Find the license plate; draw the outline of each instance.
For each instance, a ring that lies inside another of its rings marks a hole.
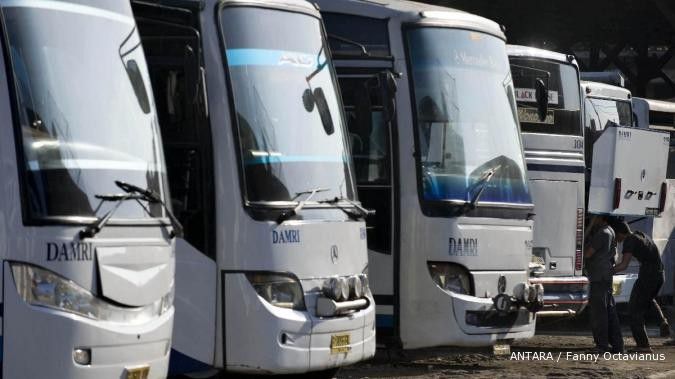
[[[126,373],[126,379],[147,379],[149,375],[150,367],[148,366],[139,366],[141,367],[127,368],[125,369]]]
[[[330,350],[331,354],[347,353],[351,350],[350,343],[350,334],[337,334],[331,336]]]
[[[501,343],[496,343],[493,347],[493,354],[496,356],[505,356],[510,355],[510,350],[511,352],[510,346],[509,344]]]

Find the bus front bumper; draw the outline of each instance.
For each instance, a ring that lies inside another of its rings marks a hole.
[[[247,323],[246,327],[229,324],[226,330],[226,342],[226,355],[227,363],[225,369],[229,371],[258,374],[294,374],[325,370],[352,364],[373,357],[375,353],[375,306],[371,297],[367,307],[346,315],[331,317],[315,317],[313,302],[308,302],[307,311],[300,311],[273,306],[258,296],[250,286],[242,286],[243,296],[252,300],[240,314],[232,318],[246,317]],[[235,347],[233,341],[238,341]]]
[[[513,307],[507,312],[498,312],[494,306],[493,298],[481,298],[451,293],[453,313],[455,320],[464,335],[461,346],[480,346],[491,345],[501,340],[521,339],[533,337],[535,330],[536,317],[534,313],[523,307]]]
[[[587,278],[583,276],[570,276],[566,277],[544,277],[530,278],[530,283],[538,283],[543,285],[544,289],[544,308],[537,313],[539,317],[574,316],[580,313],[588,305],[589,283]]]
[[[141,325],[126,325],[94,320],[68,313],[48,308],[29,305],[19,298],[13,283],[5,281],[5,285],[10,284],[9,290],[5,292],[3,329],[3,378],[63,378],[76,379],[127,378],[129,374],[138,371],[147,372],[147,379],[165,378],[167,374],[174,311],[173,307],[158,318]],[[90,351],[90,364],[75,363],[74,352],[76,348]]]

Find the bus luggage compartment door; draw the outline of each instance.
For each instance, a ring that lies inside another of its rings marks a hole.
[[[574,276],[574,262],[575,254],[578,183],[574,181],[548,180],[530,180],[530,186],[535,206],[534,213],[534,236],[533,255],[538,256],[546,267],[545,276]]]
[[[615,127],[608,127],[593,145],[593,156],[588,208],[588,213],[633,216],[655,216],[659,211],[662,199],[661,194],[665,195],[666,171],[670,141],[669,134],[633,128]]]

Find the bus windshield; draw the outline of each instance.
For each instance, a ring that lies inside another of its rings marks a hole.
[[[145,60],[133,19],[117,11],[90,6],[56,1],[41,9],[36,2],[14,2],[1,8],[13,77],[16,102],[15,117],[20,129],[25,203],[31,220],[101,217],[116,204],[102,201],[95,195],[124,193],[114,182],[122,181],[163,194],[165,176],[160,138]],[[160,205],[127,200],[115,212],[112,218],[137,219],[165,216]],[[119,10],[128,13],[128,5]]]
[[[582,136],[582,129],[580,91],[580,86],[578,74],[576,68],[570,64],[557,63],[529,58],[518,58],[512,57],[510,61],[518,107],[518,114],[521,126],[523,132]],[[548,110],[546,118],[542,121],[538,116],[535,92],[536,82],[540,78],[548,87]]]
[[[603,98],[586,97],[585,101],[586,127],[593,133],[601,132],[609,126],[615,126],[632,127],[632,110],[630,101],[619,100]]]
[[[319,19],[305,14],[251,7],[224,7],[220,13],[226,59],[234,104],[247,201],[255,203],[293,202],[311,198],[311,202],[339,198],[354,198],[351,164],[347,146],[342,110],[337,94],[335,77],[328,56]]]
[[[418,28],[407,31],[408,48],[413,80],[415,113],[417,129],[416,148],[420,166],[418,173],[421,183],[422,199],[428,201],[472,201],[480,191],[480,202],[491,203],[531,204],[517,120],[513,87],[504,42],[496,37],[472,31],[442,28]]]

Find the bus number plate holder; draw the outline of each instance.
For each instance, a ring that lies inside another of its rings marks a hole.
[[[350,343],[350,334],[336,334],[331,336],[330,353],[333,354],[347,353],[351,350]]]
[[[126,374],[126,379],[147,379],[149,375],[150,367],[146,365],[147,366],[142,366],[130,368],[125,368]]]

